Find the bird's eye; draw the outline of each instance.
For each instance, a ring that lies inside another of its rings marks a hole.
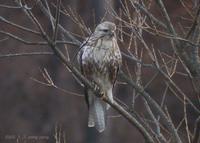
[[[103,29],[102,31],[106,33],[110,30],[107,29]]]

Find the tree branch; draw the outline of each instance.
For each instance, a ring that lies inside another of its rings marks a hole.
[[[28,8],[27,11],[27,12],[34,22],[36,26],[37,26],[40,31],[42,36],[43,36],[44,40],[46,40],[48,43],[50,47],[53,51],[55,55],[62,63],[66,65],[75,76],[85,85],[92,90],[97,97],[101,97],[103,98],[104,101],[108,103],[115,109],[120,113],[134,126],[135,126],[144,137],[147,143],[154,143],[153,139],[151,137],[144,127],[129,113],[125,110],[118,104],[115,102],[111,102],[109,98],[105,97],[102,97],[101,89],[100,88],[95,86],[88,80],[75,68],[73,64],[69,62],[62,52],[56,47],[55,43],[51,40],[50,39],[47,35],[38,21],[33,14]]]
[[[195,126],[193,136],[192,143],[198,143],[199,142],[200,130],[200,116],[196,119],[195,124]]]
[[[168,118],[158,104],[152,99],[148,93],[141,88],[142,87],[137,86],[137,84],[131,80],[121,71],[120,70],[120,74],[127,82],[128,83],[140,93],[142,97],[143,96],[144,97],[150,106],[152,108],[159,114],[162,119],[163,119],[164,123],[172,134],[173,138],[173,140],[177,142],[178,143],[182,143],[182,142],[172,122],[169,121]]]
[[[8,24],[14,27],[24,31],[29,32],[33,34],[39,35],[40,37],[40,32],[34,31],[30,29],[23,27],[25,26],[18,25],[5,19],[4,17],[0,16],[0,21],[4,21],[3,22]]]
[[[51,52],[31,52],[29,53],[21,53],[7,54],[3,54],[5,55],[0,54],[0,59],[5,58],[19,57],[30,56],[35,56],[48,55],[53,55],[53,53]]]

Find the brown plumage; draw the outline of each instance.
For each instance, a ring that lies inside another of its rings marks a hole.
[[[97,26],[93,34],[88,38],[85,41],[82,45],[79,53],[78,60],[80,64],[82,74],[89,80],[100,86],[104,93],[109,99],[113,100],[112,90],[116,79],[117,73],[122,62],[121,55],[117,42],[116,36],[115,32],[116,28],[115,24],[111,22],[105,21]],[[91,127],[96,127],[96,129],[100,132],[104,131],[106,124],[105,122],[106,118],[106,111],[109,107],[109,105],[107,105],[99,98],[94,95],[91,90],[86,87],[85,86],[85,91],[86,101],[88,105],[89,111],[88,126]]]

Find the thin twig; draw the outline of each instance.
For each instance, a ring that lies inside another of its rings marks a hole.
[[[183,104],[184,108],[184,118],[186,129],[187,137],[188,143],[191,143],[190,134],[189,128],[188,125],[188,121],[187,117],[188,119],[187,114],[187,106],[185,96],[184,98],[184,106]]]
[[[173,26],[169,16],[165,7],[162,0],[156,0],[160,8],[163,13],[166,20],[166,24],[171,33],[172,33],[176,38],[177,34]]]
[[[60,10],[61,0],[57,0],[57,4],[56,13],[55,24],[55,28],[53,32],[53,36],[52,39],[55,43],[57,36],[58,30],[58,26],[60,18]]]
[[[31,52],[29,53],[21,53],[7,54],[3,54],[5,55],[0,54],[0,59],[5,58],[19,57],[32,56],[38,56],[49,55],[53,55],[53,53],[51,52]]]
[[[29,32],[33,34],[39,35],[40,37],[40,32],[38,32],[33,30],[20,25],[18,25],[12,22],[5,19],[4,17],[0,16],[0,21],[2,21],[14,27],[24,31]]]
[[[21,6],[13,6],[0,4],[1,9],[2,8],[13,9],[21,9]]]
[[[154,109],[160,116],[163,119],[164,125],[165,123],[167,127],[170,131],[173,137],[173,139],[177,141],[177,143],[182,143],[182,141],[181,141],[179,136],[172,122],[168,120],[168,118],[158,104],[152,99],[148,93],[144,91],[145,90],[140,87],[135,84],[137,83],[135,83],[131,80],[128,78],[127,77],[122,71],[120,71],[120,75],[131,85],[146,99],[148,103],[151,107],[151,108],[155,108]]]
[[[200,137],[200,116],[196,119],[195,124],[193,136],[192,143],[199,143]]]
[[[53,19],[50,8],[49,9],[49,5],[47,1],[48,0],[44,0],[45,4],[47,8],[47,10],[45,11],[47,11],[49,16],[49,20],[50,20],[53,31],[55,30],[55,27]],[[42,4],[41,2],[40,4]]]
[[[154,16],[152,16],[154,15],[150,13],[145,7],[141,5],[136,1],[130,0],[131,4],[134,5],[143,12],[144,12],[144,13],[149,19],[153,21],[158,25],[166,29],[167,27],[163,22],[159,20]]]
[[[10,37],[11,38],[12,38],[24,44],[29,45],[48,45],[48,42],[43,41],[39,41],[35,42],[25,40],[15,35],[8,32],[2,31],[0,29],[0,33],[4,34]],[[80,46],[78,44],[73,42],[67,41],[55,41],[55,44],[67,44],[75,46]]]
[[[159,120],[157,120],[153,113],[146,100],[144,98],[144,104],[146,108],[148,113],[149,113],[150,117],[151,118],[155,125],[155,127],[154,131],[156,135],[157,135],[159,140],[163,143],[167,142],[166,141],[166,140],[161,132],[160,127],[160,125]]]
[[[0,33],[4,34],[10,37],[11,38],[12,38],[24,44],[29,45],[47,45],[47,42],[37,42],[27,41],[23,39],[8,32],[2,31],[0,29]]]
[[[80,45],[81,43],[81,42],[77,40],[74,36],[63,27],[59,24],[58,26],[59,30],[62,30],[60,31],[64,33],[63,34],[73,42]],[[51,16],[47,9],[43,6],[42,2],[39,2],[39,7],[47,18],[49,19],[53,19],[54,22],[55,20],[52,15]]]

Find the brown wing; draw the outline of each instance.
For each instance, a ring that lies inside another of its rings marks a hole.
[[[119,66],[120,66],[118,62],[113,60],[112,61],[109,66],[108,68],[109,72],[108,70],[109,74],[109,79],[113,85],[113,87],[116,81],[117,77],[117,75],[119,70]]]
[[[115,83],[117,78],[118,72],[122,63],[122,59],[121,55],[116,39],[113,40],[113,44],[114,48],[113,46],[112,56],[112,60],[110,62],[108,70],[109,68],[109,78],[111,82],[113,85],[113,87]]]
[[[86,43],[85,41],[82,45],[84,46],[81,46],[81,50],[79,52],[78,57],[78,61],[80,66],[80,70],[83,75],[89,80],[90,80],[90,76],[92,73],[92,66],[90,62],[89,61],[85,61],[84,57],[83,56],[84,53],[86,48],[91,48],[89,47],[88,46],[87,40]],[[86,85],[84,89],[85,100],[88,107],[89,109],[89,101],[88,97],[89,98],[88,92],[88,88]]]

